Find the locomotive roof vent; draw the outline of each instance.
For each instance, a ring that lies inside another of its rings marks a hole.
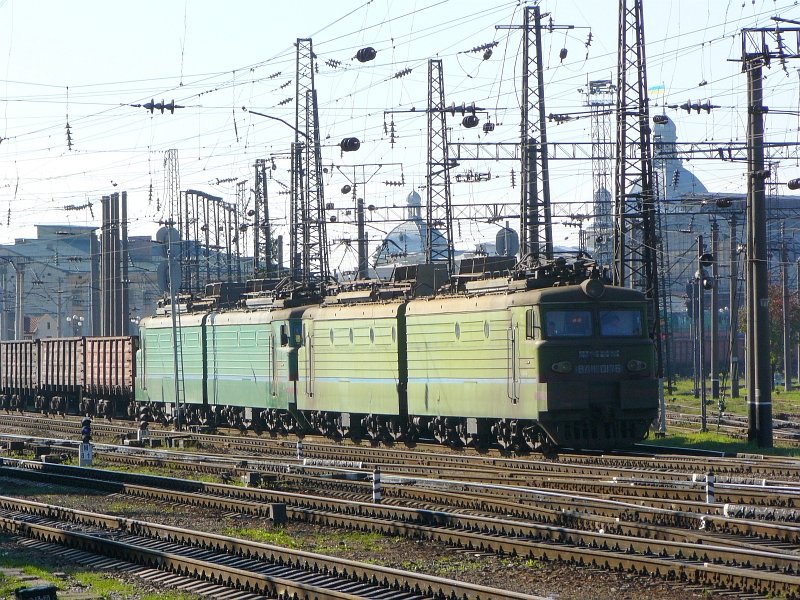
[[[580,284],[583,292],[591,299],[600,299],[604,294],[605,290],[605,286],[601,280],[592,278],[584,281]]]

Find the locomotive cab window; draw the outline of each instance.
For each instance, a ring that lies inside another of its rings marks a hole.
[[[280,328],[280,345],[283,346],[287,346],[289,343],[289,337],[286,330],[286,325],[281,325]]]
[[[635,310],[615,309],[617,310],[602,310],[599,313],[600,329],[602,337],[641,337],[643,332],[641,311]]]
[[[593,329],[592,320],[592,313],[588,310],[574,309],[572,310],[555,310],[547,311],[544,317],[545,327],[545,333],[548,338],[575,337],[591,337]]]

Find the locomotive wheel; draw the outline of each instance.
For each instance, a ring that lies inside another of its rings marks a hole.
[[[420,435],[419,429],[412,418],[409,418],[406,424],[406,432],[403,440],[407,446],[413,446],[418,442]]]
[[[378,440],[380,435],[379,429],[378,418],[374,414],[370,414],[364,416],[361,422],[362,424],[362,431],[366,432],[366,433],[371,440]]]
[[[356,414],[350,414],[350,425],[347,430],[345,435],[351,439],[355,444],[361,441],[365,435],[365,433],[361,425],[364,415]]]

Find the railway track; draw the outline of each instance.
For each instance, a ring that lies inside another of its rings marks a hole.
[[[361,598],[411,600],[430,598],[454,598],[536,600],[537,597],[434,577],[222,536],[113,516],[68,509],[61,507],[0,496],[0,529],[5,533],[42,542],[52,543],[138,565],[147,569],[156,569],[253,594],[273,597],[329,600]]]
[[[85,469],[19,461],[16,476],[32,477],[44,473],[49,481],[69,485],[94,486],[107,491],[121,492],[162,502],[180,502],[253,514],[268,503],[283,502],[289,519],[432,540],[479,551],[496,552],[547,561],[554,560],[615,570],[662,576],[747,593],[782,595],[792,599],[800,588],[800,578],[795,575],[800,567],[800,528],[782,524],[753,522],[716,515],[650,508],[609,500],[588,499],[598,505],[605,504],[606,517],[591,514],[582,504],[583,498],[574,498],[572,512],[550,508],[551,525],[489,514],[494,510],[510,510],[510,501],[502,508],[489,506],[487,497],[475,497],[473,507],[457,511],[433,510],[412,506],[398,506],[275,491],[133,475],[136,483],[124,483],[129,474],[93,471],[88,478]],[[533,493],[524,501],[517,500],[517,512],[540,521],[548,506]],[[649,517],[639,520],[639,514],[647,513]]]
[[[715,412],[709,412],[707,423],[710,430],[718,431],[736,439],[747,440],[748,421],[746,416],[738,415],[731,413],[723,413],[721,417]],[[796,421],[776,418],[773,422],[773,439],[777,442],[792,447],[800,447],[800,423]],[[667,423],[669,427],[674,429],[699,431],[701,424],[701,416],[693,413],[667,411]]]
[[[312,438],[303,440],[304,456],[321,461],[361,462],[366,465],[405,465],[407,475],[431,473],[443,476],[448,468],[457,473],[473,472],[473,479],[487,478],[487,468],[500,474],[495,477],[497,484],[527,477],[547,475],[555,477],[560,473],[567,477],[596,475],[604,478],[623,477],[638,473],[659,474],[664,478],[677,477],[670,473],[704,474],[710,469],[718,476],[742,477],[757,480],[782,478],[800,482],[800,462],[788,459],[755,455],[741,456],[735,461],[712,457],[682,456],[662,456],[654,449],[651,454],[643,455],[644,447],[631,454],[560,454],[554,460],[536,456],[518,458],[508,457],[495,453],[486,454],[447,452],[440,446],[419,446],[415,449],[337,443],[326,440],[316,441]],[[292,459],[297,457],[297,442],[286,439],[236,435],[232,436],[203,433],[180,433],[153,428],[149,435],[163,447],[197,444],[202,448],[223,448],[229,453],[240,453],[239,460],[268,457]],[[79,436],[80,424],[77,419],[49,418],[0,414],[0,426],[42,432],[48,437],[58,433],[74,439]],[[93,423],[95,434],[117,440],[136,433],[136,428],[129,425],[113,424],[98,421]]]

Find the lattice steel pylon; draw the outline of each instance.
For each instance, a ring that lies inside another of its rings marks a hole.
[[[254,268],[255,272],[263,271],[263,276],[269,279],[274,275],[272,271],[272,250],[271,227],[269,216],[269,211],[267,185],[267,172],[266,159],[256,159],[255,166],[255,200],[253,210],[253,230]]]
[[[181,218],[182,214],[180,203],[180,181],[178,157],[178,149],[170,149],[165,152],[164,162],[166,179],[165,192],[166,197],[165,199],[168,211],[169,218],[173,223],[177,224]]]
[[[520,249],[522,258],[529,254],[535,263],[553,258],[553,240],[550,196],[543,71],[542,67],[541,14],[539,6],[525,7],[524,43],[523,48],[523,96],[521,134],[521,196],[520,219]],[[535,85],[530,85],[531,74],[535,80]]]
[[[177,241],[168,233],[170,260],[170,277],[174,277],[176,285],[180,282],[176,291],[191,291],[191,271],[187,268],[189,231],[189,216],[183,205],[180,184],[178,149],[170,149],[165,152],[164,162],[165,172],[165,203],[168,211],[167,226],[175,228],[178,233]]]
[[[320,142],[318,110],[316,92],[314,87],[315,57],[311,39],[298,38],[296,58],[296,96],[295,141],[292,148],[293,170],[292,224],[290,230],[291,259],[293,267],[292,272],[296,275],[298,266],[300,283],[305,287],[319,284],[324,291],[323,281],[327,279],[329,272]]]
[[[657,243],[656,197],[654,189],[646,73],[644,27],[642,0],[619,0],[619,31],[616,109],[617,115],[616,158],[614,212],[614,244],[615,260],[613,280],[616,285],[638,288],[644,291],[651,305],[651,335],[656,342],[658,358],[658,375],[662,375],[663,369],[661,354],[659,290],[656,247]]]
[[[427,157],[427,216],[425,246],[426,263],[446,262],[449,274],[453,273],[454,250],[452,232],[452,213],[449,171],[450,165],[447,148],[447,134],[442,61],[438,59],[430,59],[428,64]],[[435,229],[440,231],[445,241],[444,247],[436,242],[434,234]]]

